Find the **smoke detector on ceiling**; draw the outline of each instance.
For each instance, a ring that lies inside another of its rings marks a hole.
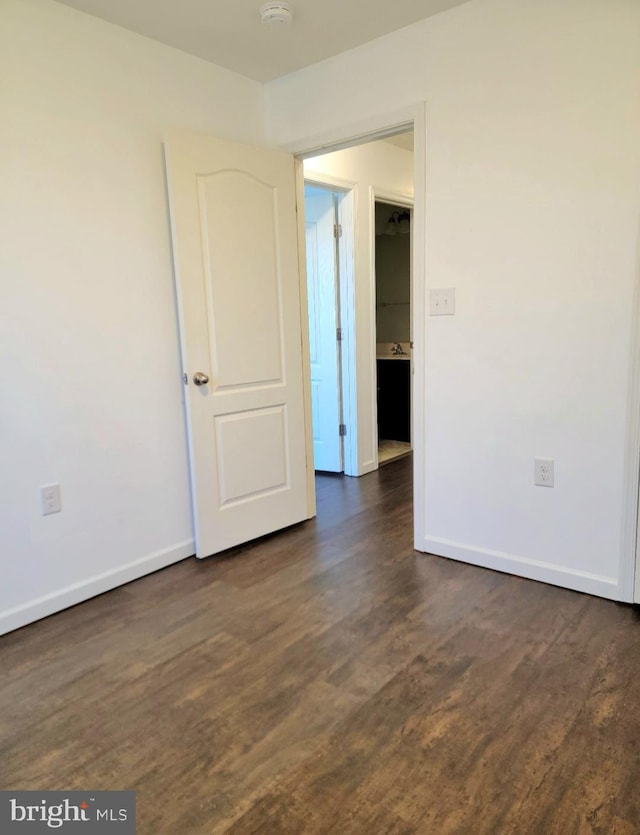
[[[260,9],[261,21],[266,24],[275,25],[292,24],[293,16],[289,3],[281,0],[263,3]]]

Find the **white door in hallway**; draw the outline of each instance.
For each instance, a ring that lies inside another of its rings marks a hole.
[[[307,185],[305,191],[306,246],[312,410],[314,466],[317,471],[343,472],[342,438],[339,433],[341,418],[341,392],[339,343],[337,337],[337,329],[339,325],[338,307],[336,247],[334,234],[335,214],[334,196],[331,191]]]
[[[165,148],[177,292],[179,306],[197,556],[205,557],[307,518],[305,430],[294,162],[292,155],[194,133],[172,132],[166,137]]]

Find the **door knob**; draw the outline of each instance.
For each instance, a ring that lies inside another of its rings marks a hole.
[[[201,386],[205,385],[209,383],[209,376],[202,372],[195,372],[193,376],[193,381],[196,386]]]

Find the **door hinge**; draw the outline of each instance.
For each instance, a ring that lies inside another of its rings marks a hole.
[[[342,235],[342,228],[341,224],[335,223],[334,226],[334,237],[339,239]]]
[[[346,436],[347,434],[347,429],[346,424],[340,424],[339,427],[339,435],[342,436]]]
[[[342,341],[343,337],[342,328],[338,327],[336,330],[336,337],[337,341]]]

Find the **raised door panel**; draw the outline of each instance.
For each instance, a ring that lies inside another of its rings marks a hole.
[[[277,219],[277,189],[241,171],[230,170],[199,177],[199,200],[210,340],[210,353],[214,389],[224,389],[281,382],[283,329],[281,276],[278,255],[280,247]]]
[[[215,429],[218,459],[219,500],[221,509],[263,497],[268,494],[287,489],[290,485],[286,419],[286,405],[218,416],[215,420]]]

